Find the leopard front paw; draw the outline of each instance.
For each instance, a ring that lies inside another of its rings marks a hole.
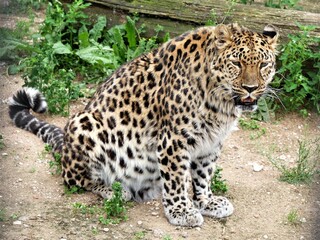
[[[172,207],[165,207],[165,214],[169,222],[174,225],[184,226],[193,227],[202,225],[203,221],[203,217],[198,209],[194,208],[185,208],[175,209]]]
[[[200,208],[200,211],[202,215],[216,218],[222,218],[230,216],[233,213],[234,209],[233,205],[232,204],[227,198],[220,196],[212,196],[203,208]]]

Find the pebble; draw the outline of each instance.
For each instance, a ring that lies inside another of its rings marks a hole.
[[[300,222],[305,223],[307,222],[306,219],[307,218],[302,218],[301,217]]]
[[[142,221],[138,221],[137,223],[138,225],[142,225],[143,222]]]
[[[16,221],[15,222],[14,220],[13,225],[22,225],[22,221],[18,220]]]
[[[262,171],[264,167],[261,165],[257,163],[253,163],[253,170],[254,172],[258,172]]]
[[[103,228],[104,233],[105,232],[109,232],[109,228]]]
[[[152,217],[153,216],[157,216],[159,214],[156,212],[151,212]]]
[[[3,154],[2,152],[2,156],[8,156],[8,153],[4,152]]]
[[[268,239],[269,238],[268,235],[264,235],[263,237],[264,239]]]
[[[200,231],[202,229],[199,227],[194,228],[198,231]]]

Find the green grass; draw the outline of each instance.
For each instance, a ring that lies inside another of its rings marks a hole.
[[[287,220],[289,224],[293,225],[297,225],[299,223],[299,219],[298,212],[297,210],[292,210],[288,213],[287,218]]]
[[[224,194],[228,191],[228,187],[226,181],[227,180],[222,179],[222,175],[221,174],[222,168],[217,166],[215,170],[214,174],[211,180],[211,189],[214,194]]]
[[[0,209],[0,222],[1,222],[5,221],[5,209]]]
[[[291,184],[306,183],[310,183],[315,175],[320,173],[318,168],[320,157],[320,138],[313,141],[309,140],[298,141],[298,155],[295,162],[294,166],[290,167],[283,163],[277,162],[279,161],[271,160],[272,164],[280,171],[280,180]]]
[[[133,240],[143,240],[145,238],[146,234],[146,232],[144,231],[138,231],[140,232],[136,232],[134,235],[134,236]]]
[[[1,151],[4,147],[5,146],[3,136],[4,135],[0,134],[0,149]]]
[[[87,215],[98,215],[100,223],[105,225],[110,224],[117,224],[123,221],[126,221],[128,217],[126,213],[127,213],[127,209],[128,205],[123,198],[122,193],[122,187],[119,182],[115,182],[112,186],[113,192],[113,197],[110,199],[104,199],[102,206],[96,206],[98,205],[91,206],[77,202],[72,205],[74,209],[82,214]]]

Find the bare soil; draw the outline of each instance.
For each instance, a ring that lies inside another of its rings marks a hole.
[[[44,144],[36,136],[15,127],[8,118],[7,98],[22,86],[23,82],[20,76],[8,76],[6,63],[0,62],[0,133],[4,139],[4,147],[0,148],[0,239],[12,240],[91,239],[191,239],[208,239],[241,240],[268,239],[291,240],[301,239],[314,240],[320,239],[320,209],[319,186],[320,179],[315,179],[311,184],[303,185],[293,185],[279,181],[280,172],[271,165],[270,158],[281,160],[292,166],[298,155],[298,140],[320,136],[320,116],[311,113],[306,119],[294,114],[286,114],[269,123],[260,123],[261,128],[265,128],[266,132],[262,136],[258,136],[259,131],[241,130],[234,132],[225,143],[221,157],[217,164],[223,168],[222,173],[227,182],[229,188],[227,195],[235,205],[235,212],[230,218],[220,221],[206,217],[204,224],[197,228],[176,227],[169,224],[165,217],[159,200],[143,203],[135,203],[128,210],[128,220],[116,225],[102,225],[99,221],[97,215],[83,214],[72,206],[75,202],[95,206],[101,206],[102,201],[99,197],[91,193],[69,195],[65,193],[62,180],[59,176],[53,175],[49,165],[52,157],[44,154]],[[62,128],[68,119],[64,117],[44,115],[41,118]],[[298,215],[296,224],[291,224],[288,220],[288,214],[296,210]],[[75,112],[84,105],[79,101],[71,106],[71,112]],[[253,170],[254,165],[263,166],[262,170],[257,172]]]

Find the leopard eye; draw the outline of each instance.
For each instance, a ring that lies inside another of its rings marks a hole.
[[[260,68],[262,68],[266,67],[269,63],[268,62],[264,62],[260,64]]]
[[[241,64],[240,61],[232,61],[232,64],[240,68],[241,68]]]

